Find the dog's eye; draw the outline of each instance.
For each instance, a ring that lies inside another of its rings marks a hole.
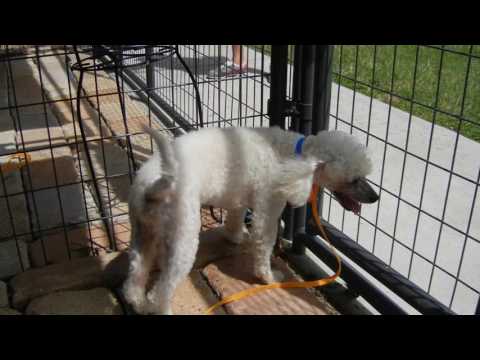
[[[359,183],[359,179],[358,178],[354,180],[350,183],[355,186],[356,185]]]

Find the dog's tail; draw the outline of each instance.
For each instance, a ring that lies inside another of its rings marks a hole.
[[[177,162],[175,156],[173,147],[171,141],[165,136],[144,125],[142,129],[152,137],[157,147],[161,162],[161,177],[153,183],[149,187],[145,192],[146,199],[151,201],[164,200],[168,199],[175,191],[176,183]]]
[[[169,174],[167,175],[175,176],[177,163],[175,157],[172,145],[170,141],[167,136],[160,135],[160,134],[147,126],[143,125],[144,131],[150,135],[153,139],[156,145],[161,159],[162,169],[162,173]]]

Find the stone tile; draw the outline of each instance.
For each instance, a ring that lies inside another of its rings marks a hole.
[[[43,245],[41,238],[29,244],[29,254],[32,267],[41,267],[47,265],[64,262],[69,260],[69,252],[72,259],[87,256],[90,254],[90,245],[88,229],[85,225],[84,227],[67,229],[67,234],[62,230],[51,231],[43,235]]]
[[[105,232],[105,227],[102,221],[98,219],[98,221],[89,224],[89,226],[85,226],[85,235],[89,242],[95,250],[95,254],[102,253],[107,253],[110,249],[110,243],[108,235],[106,231]]]
[[[17,132],[17,142],[19,149],[26,150],[32,150],[54,145],[59,145],[66,144],[65,137],[62,129],[52,113],[46,116],[44,114],[26,115],[21,115],[19,118],[19,122],[21,131]]]
[[[182,281],[176,290],[172,302],[172,310],[174,315],[204,315],[204,311],[217,302],[218,299],[198,270],[193,270],[183,282]],[[130,305],[126,301],[123,295],[121,286],[116,291],[124,307],[127,314],[132,315],[137,315]],[[214,311],[214,315],[225,315],[226,313],[223,308],[220,307]]]
[[[69,97],[69,81],[64,59],[64,56],[49,56],[41,58],[39,62],[42,74],[43,89],[48,95],[49,99],[57,100]],[[40,82],[40,76],[37,71],[34,75],[34,77],[39,84]],[[76,87],[72,83],[71,88]]]
[[[205,310],[218,301],[218,299],[201,275],[199,271],[192,271],[187,279],[180,284],[175,293],[172,304],[172,310],[175,315],[203,315]],[[226,315],[225,311],[220,307],[214,311],[214,315]]]
[[[113,233],[114,235],[117,248],[120,251],[128,249],[131,239],[131,225],[129,221],[120,221],[114,224],[114,231]]]
[[[199,249],[198,250],[194,267],[196,269],[200,269],[215,261],[234,255],[245,253],[247,250],[247,245],[241,246],[232,244],[223,237],[221,227],[216,229],[211,229],[200,233]]]
[[[52,111],[62,125],[65,137],[70,143],[75,141],[75,135],[78,142],[81,140],[81,131],[78,123],[76,109],[76,103],[73,101],[73,116],[70,102],[66,101],[52,104]],[[81,111],[82,121],[86,136],[88,140],[98,139],[112,136],[111,132],[99,115],[98,111],[93,108],[85,99],[81,103]]]
[[[12,73],[14,80],[14,89],[17,105],[22,105],[38,103],[42,102],[44,100],[40,82],[34,77],[38,75],[38,68],[32,59],[22,59],[13,61],[10,65],[12,69]]]
[[[116,83],[110,76],[103,71],[98,71],[94,73],[90,72],[84,74],[84,78],[83,85],[85,90],[89,95],[104,94],[108,94],[117,91]]]
[[[8,308],[0,308],[0,316],[7,315],[21,315],[23,314],[14,309]]]
[[[10,286],[12,293],[12,306],[17,309],[22,309],[32,299],[54,292],[72,290],[82,290],[103,287],[114,288],[120,285],[125,279],[128,268],[128,255],[124,251],[96,256],[77,259],[63,263],[51,265],[36,269],[31,269],[14,277],[10,282]]]
[[[128,203],[129,191],[131,183],[130,177],[128,173],[134,171],[129,168],[129,164],[126,152],[114,142],[109,140],[101,142],[93,142],[89,143],[89,148],[91,152],[94,167],[98,178],[107,176],[107,179],[102,179],[97,181],[98,186],[102,197],[101,202],[110,215],[114,216],[124,214],[128,209]],[[83,162],[87,158],[82,151],[81,156]]]
[[[89,290],[71,291],[55,292],[33,300],[29,304],[25,313],[27,315],[122,315],[123,313],[120,303],[115,296],[109,289],[103,288],[96,288]]]
[[[10,62],[9,67],[11,67],[13,77],[15,78],[19,78],[27,76],[31,76],[35,65],[32,59],[17,59],[19,60],[14,60]]]
[[[196,256],[196,260],[193,267],[195,269],[200,269],[212,262],[233,255],[245,253],[248,247],[234,245],[229,242],[223,237],[221,229],[211,229],[206,231],[202,231],[199,236],[199,248]],[[124,220],[114,224],[116,244],[119,251],[125,250],[129,247],[131,239],[131,225],[129,221]],[[110,244],[105,229],[103,227],[92,228],[91,232],[94,245],[100,248],[109,248]]]
[[[317,300],[316,296],[306,289],[272,289],[257,294],[251,297],[227,304],[224,306],[229,314],[240,315],[326,315],[327,311],[323,308],[321,303]],[[206,277],[209,284],[220,295],[222,299],[235,293],[259,284],[251,274],[252,267],[250,257],[242,254],[241,256],[229,257],[211,264],[202,270],[202,274]],[[273,269],[279,271],[285,276],[285,281],[292,281],[299,280],[287,266],[284,262],[277,258],[273,258]]]
[[[36,214],[33,217],[36,229],[48,230],[58,226],[72,224],[76,224],[87,220],[81,184],[75,184],[52,189],[39,190],[32,193],[28,193],[27,196],[30,206]]]
[[[87,140],[87,141],[96,140],[112,136],[111,131],[101,122],[99,127],[98,120],[92,119],[83,119],[84,128]],[[77,122],[73,123],[69,123],[62,126],[65,138],[69,143],[82,142],[81,131],[79,124]]]
[[[30,113],[24,109],[18,115],[14,108],[13,113],[14,118],[18,124],[18,128],[24,131],[34,129],[45,128],[47,124],[49,128],[59,126],[59,123],[53,112],[51,110],[50,106],[34,105],[41,107],[40,111],[35,111]],[[25,109],[29,109],[26,106]]]
[[[5,108],[9,106],[8,101],[8,92],[6,88],[2,88],[2,80],[0,75],[0,106],[1,108]],[[0,70],[0,74],[2,72],[1,68]]]
[[[17,234],[26,234],[31,231],[28,217],[28,213],[25,200],[22,194],[17,196],[9,196],[8,198],[9,204],[7,204],[6,198],[0,198],[0,212],[3,216],[0,216],[0,238],[14,237]]]
[[[62,130],[59,126],[57,127],[52,127],[48,130],[45,128],[41,128],[29,130],[25,130],[17,133],[16,137],[20,149],[24,149],[29,151],[42,148],[62,145],[66,145],[66,140]]]
[[[128,159],[126,151],[122,148],[113,140],[105,140],[101,141],[96,141],[89,143],[89,148],[93,158],[95,169],[99,175],[105,175],[109,176],[126,174],[130,171],[128,163]]]
[[[30,160],[28,166],[28,172],[26,166],[23,171],[25,175],[29,178],[30,182],[27,186],[27,190],[37,190],[55,186],[61,186],[78,182],[80,179],[71,151],[68,146],[55,148],[52,149],[32,151],[28,153],[30,156]],[[30,172],[31,177],[28,176]],[[57,180],[55,182],[55,175]]]
[[[86,236],[89,238],[91,234],[91,239],[92,245],[96,253],[104,253],[111,250],[111,243],[108,235],[102,222],[97,224],[90,224],[90,231],[86,230]],[[128,220],[123,220],[118,222],[114,222],[113,227],[114,231],[111,233],[114,235],[117,248],[118,251],[122,251],[127,249],[129,245],[130,241],[131,226]]]
[[[127,120],[128,132],[129,134],[141,132],[143,131],[143,125],[148,126],[150,122],[148,115],[141,115],[139,116],[127,116]],[[127,134],[121,113],[104,114],[108,118],[108,123],[113,132],[118,136]]]
[[[6,154],[11,154],[15,152],[16,152],[16,135],[14,130],[6,130],[1,132],[0,133],[0,156]],[[0,123],[2,121],[1,117],[0,119]]]
[[[8,307],[9,305],[7,289],[7,285],[5,282],[1,281],[0,282],[0,308],[4,307]]]
[[[10,154],[16,151],[16,140],[15,142],[16,137],[15,128],[13,119],[8,112],[8,110],[1,110],[0,113],[0,155],[5,154]]]
[[[55,102],[50,104],[50,107],[53,113],[62,125],[69,123],[76,122],[77,120],[77,113],[76,100],[67,100]],[[88,119],[92,120],[93,119],[98,121],[98,112],[92,108],[90,104],[85,100],[80,100],[80,107],[82,119],[86,120]]]
[[[2,62],[0,65],[0,96],[6,95],[5,94],[7,91],[7,84],[8,86],[7,79],[7,67],[5,62]],[[0,104],[2,104],[2,97],[0,97]]]
[[[229,242],[223,237],[221,229],[211,229],[206,231],[201,231],[200,236],[199,247],[194,265],[194,269],[200,269],[212,262],[233,255],[245,253],[248,247],[234,245]],[[130,244],[131,238],[131,225],[128,219],[114,223],[116,245],[119,251],[127,250]],[[91,233],[94,245],[101,249],[110,247],[107,234],[103,226],[92,227]]]
[[[99,102],[101,109],[103,105],[110,104],[115,104],[119,105],[119,97],[117,89],[115,83],[114,86],[110,88],[100,89],[98,93],[98,102],[97,101],[97,93],[94,88],[88,89],[89,99],[93,104],[95,108],[98,108],[98,104]],[[125,100],[128,101],[126,97]]]
[[[203,207],[201,210],[202,230],[204,231],[206,230],[215,228],[220,226],[222,224],[220,224],[211,216],[210,209],[207,207]],[[217,208],[213,208],[215,209],[213,210],[215,215],[218,219],[222,219],[222,215],[224,220],[225,218],[227,213],[225,210],[221,210]]]
[[[6,170],[6,167],[2,167],[3,177],[3,182],[0,176],[0,196],[10,195],[14,195],[23,192],[23,188],[22,181],[19,170],[15,169]],[[6,165],[10,160],[8,157],[0,157],[0,164],[4,165],[4,164],[8,167],[10,165]],[[11,161],[18,165],[18,160],[16,159]]]
[[[121,108],[119,103],[110,103],[106,104],[101,104],[101,110],[102,114],[110,125],[111,122],[113,126],[118,127],[118,132],[124,133],[123,117]],[[148,112],[141,108],[132,104],[130,99],[126,99],[125,106],[125,112],[128,124],[138,122],[136,123],[144,122],[148,124]],[[137,126],[138,130],[141,128]]]
[[[0,242],[0,279],[5,279],[17,274],[22,271],[21,260],[23,263],[24,269],[29,269],[30,263],[28,257],[28,253],[27,244],[19,238],[16,242],[15,240],[9,240]],[[18,240],[19,253],[17,250],[17,242]]]

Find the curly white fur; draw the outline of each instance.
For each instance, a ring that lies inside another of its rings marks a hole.
[[[139,313],[171,314],[171,299],[176,287],[190,272],[197,252],[200,227],[200,205],[210,205],[227,209],[227,223],[224,229],[228,239],[236,244],[245,240],[244,214],[247,208],[254,208],[254,216],[249,238],[254,259],[254,274],[265,282],[275,281],[269,262],[277,235],[278,220],[287,202],[294,206],[300,206],[306,204],[313,180],[334,190],[336,186],[367,175],[372,167],[363,146],[350,135],[339,132],[323,132],[305,139],[302,157],[294,153],[295,145],[303,135],[275,128],[208,128],[182,136],[171,142],[164,137],[150,131],[160,149],[141,168],[132,187],[130,201],[130,215],[133,229],[130,272],[124,288],[126,298]],[[159,275],[148,292],[149,273],[153,266],[160,269]]]

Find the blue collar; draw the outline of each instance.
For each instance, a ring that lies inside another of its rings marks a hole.
[[[295,153],[297,156],[301,156],[302,154],[302,150],[305,139],[306,138],[302,136],[297,142],[295,146]]]

